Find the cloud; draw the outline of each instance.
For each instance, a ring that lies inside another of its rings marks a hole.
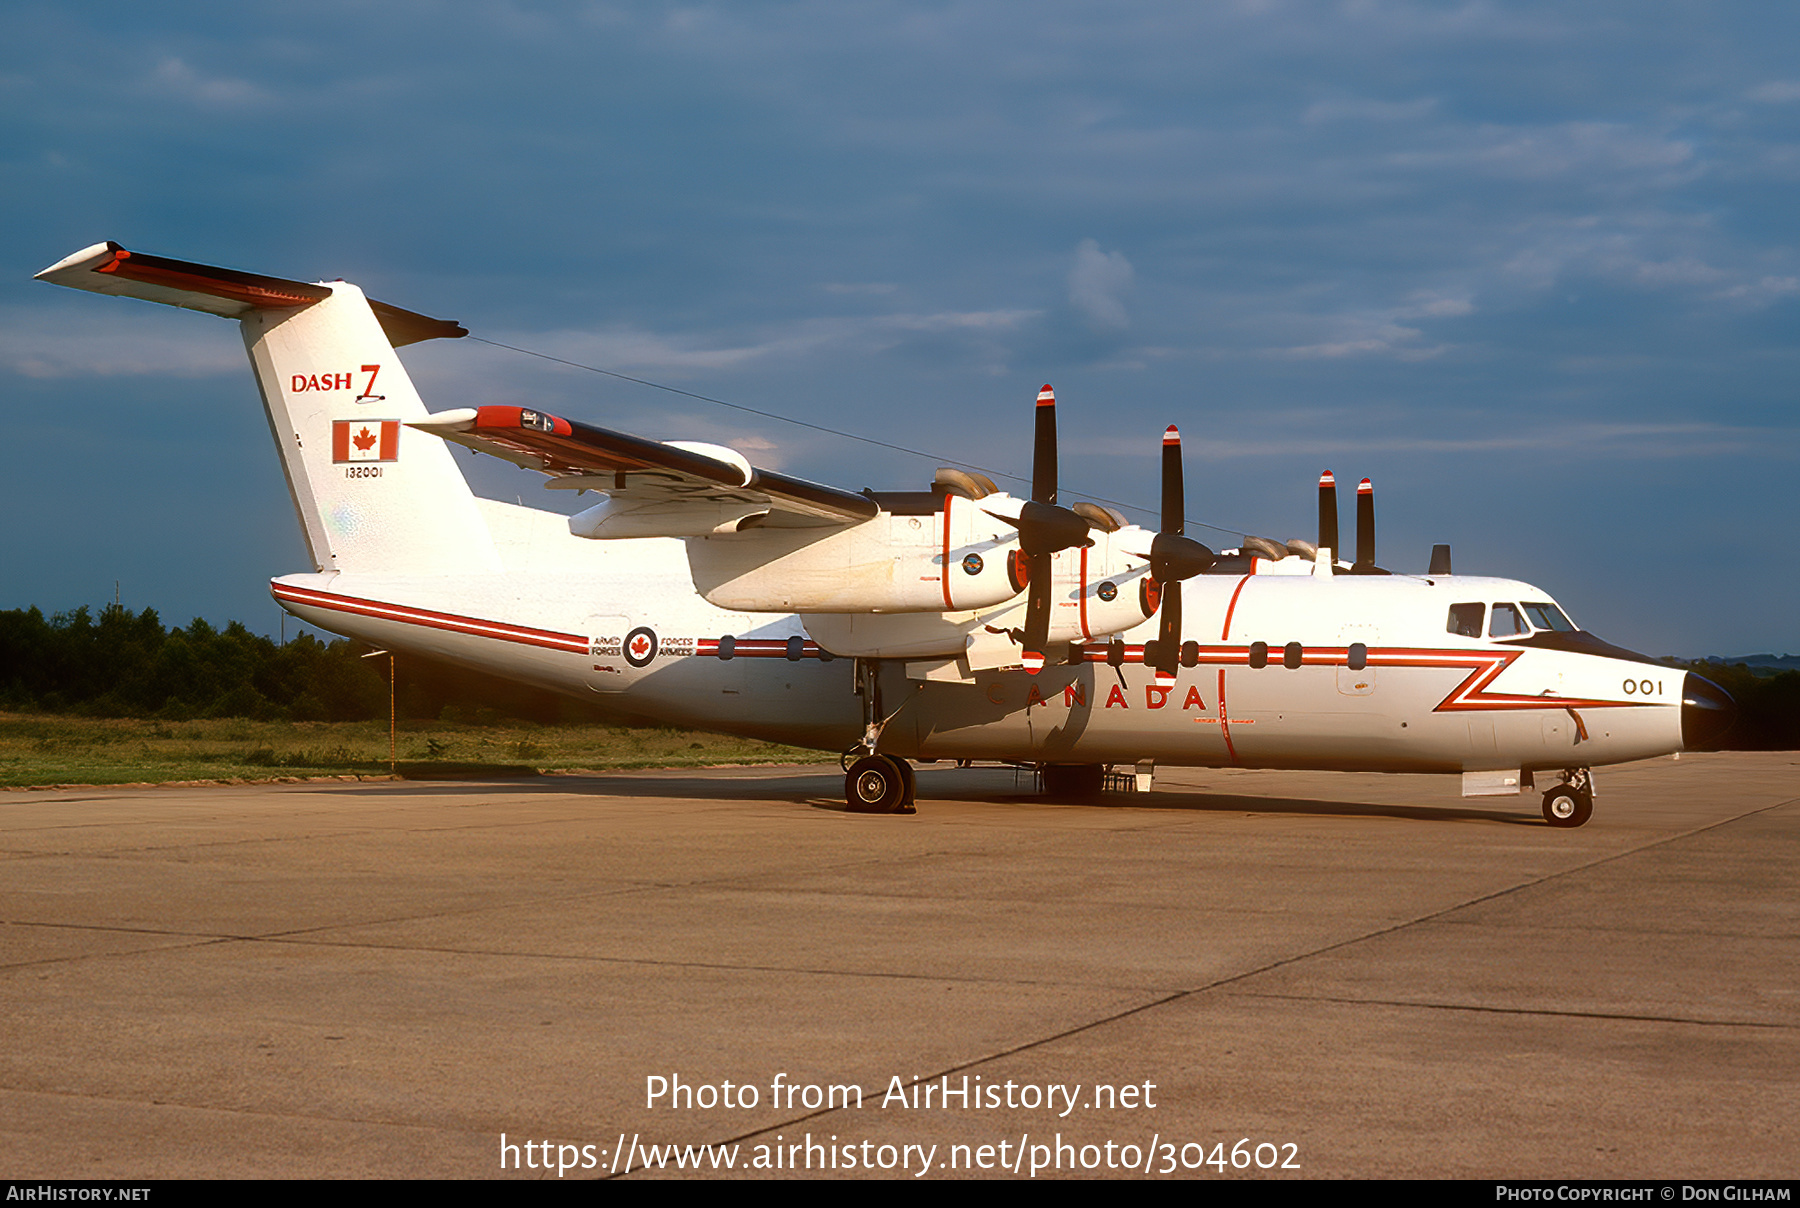
[[[1292,430],[1278,435],[1194,436],[1184,446],[1189,457],[1210,461],[1235,461],[1249,458],[1280,459],[1295,457],[1342,458],[1388,454],[1564,455],[1625,460],[1679,458],[1686,456],[1740,456],[1754,454],[1788,460],[1800,456],[1800,435],[1790,430],[1702,423],[1572,423],[1515,425],[1511,431],[1468,435],[1435,435],[1419,433],[1416,419],[1403,429],[1384,424],[1352,434],[1320,434],[1298,439]],[[1085,441],[1085,452],[1128,457],[1150,457],[1144,442],[1118,437],[1101,437]]]
[[[1293,313],[1264,320],[1270,327],[1319,332],[1322,338],[1261,348],[1260,355],[1289,360],[1326,360],[1359,357],[1385,357],[1405,362],[1418,362],[1442,356],[1451,346],[1441,343],[1423,343],[1425,330],[1409,323],[1467,317],[1476,311],[1470,298],[1433,290],[1419,290],[1397,305],[1385,309],[1327,314]]]
[[[1753,308],[1760,308],[1800,292],[1800,278],[1792,276],[1764,276],[1758,281],[1741,283],[1720,291],[1716,297],[1746,305]]]
[[[154,90],[204,105],[223,107],[230,106],[259,105],[271,99],[268,93],[245,80],[201,75],[180,58],[171,56],[161,59],[151,74],[151,84]]]
[[[0,365],[32,379],[137,376],[205,377],[248,370],[246,356],[234,330],[220,326],[210,335],[188,314],[156,314],[147,307],[134,306],[126,315],[85,314],[63,307],[46,310],[11,306],[0,307]]]
[[[1800,81],[1770,81],[1749,90],[1744,94],[1747,99],[1764,103],[1778,104],[1800,101]]]
[[[1439,133],[1455,135],[1458,145],[1428,151],[1398,150],[1386,157],[1393,166],[1417,170],[1454,171],[1525,181],[1585,177],[1587,187],[1616,188],[1622,186],[1666,188],[1690,179],[1701,171],[1693,142],[1639,126],[1611,122],[1575,121],[1536,126],[1487,124],[1471,130],[1445,129]]]
[[[689,334],[669,335],[627,326],[592,332],[566,330],[508,335],[502,342],[605,368],[682,373],[695,371],[742,368],[756,362],[801,359],[828,351],[851,350],[874,352],[887,349],[913,334],[943,334],[986,337],[1016,329],[1039,312],[1024,309],[967,312],[903,313],[870,316],[805,318],[770,328],[750,340],[734,341],[719,335]]]
[[[1068,276],[1068,299],[1094,330],[1123,330],[1130,325],[1122,296],[1131,289],[1133,278],[1133,268],[1121,252],[1102,252],[1097,242],[1091,238],[1081,241],[1076,250],[1073,265]]]
[[[1430,116],[1437,107],[1437,98],[1426,97],[1404,102],[1388,102],[1362,98],[1346,98],[1314,102],[1301,115],[1302,122],[1309,125],[1337,122],[1385,123],[1417,120]]]

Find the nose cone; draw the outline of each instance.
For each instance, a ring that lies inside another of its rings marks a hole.
[[[1693,673],[1687,673],[1684,681],[1681,716],[1683,746],[1688,749],[1702,749],[1715,745],[1718,739],[1731,728],[1737,718],[1737,707],[1731,696],[1716,684]]]

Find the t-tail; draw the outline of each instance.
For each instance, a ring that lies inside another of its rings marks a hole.
[[[81,289],[144,299],[238,320],[305,539],[317,570],[412,575],[496,571],[500,566],[489,532],[446,442],[408,430],[407,424],[426,418],[425,408],[394,348],[426,339],[467,335],[462,327],[366,299],[358,287],[343,282],[304,283],[129,252],[111,242],[90,246],[36,275],[38,279]]]

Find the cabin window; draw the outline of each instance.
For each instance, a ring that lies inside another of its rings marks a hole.
[[[1480,638],[1486,605],[1480,603],[1462,603],[1450,605],[1447,632],[1469,638]]]
[[[1496,603],[1493,608],[1489,631],[1489,637],[1499,638],[1520,636],[1530,633],[1516,605],[1508,603]]]
[[[1522,606],[1533,626],[1538,629],[1560,632],[1575,632],[1577,628],[1555,604],[1548,602],[1525,602]]]
[[[1267,643],[1259,641],[1251,644],[1249,649],[1248,660],[1249,666],[1254,669],[1260,669],[1267,666],[1269,649]]]
[[[1368,659],[1368,649],[1366,643],[1357,642],[1352,644],[1348,647],[1347,658],[1347,665],[1350,670],[1360,672],[1366,668]]]
[[[1288,669],[1298,669],[1303,663],[1303,649],[1301,644],[1297,642],[1290,642],[1284,647],[1283,656],[1283,666]]]

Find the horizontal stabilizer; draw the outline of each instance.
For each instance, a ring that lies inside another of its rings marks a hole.
[[[36,279],[94,292],[132,297],[240,320],[254,311],[304,308],[332,295],[331,285],[289,280],[126,251],[118,243],[108,242],[91,246],[36,274]],[[434,319],[369,299],[369,304],[390,343],[396,347],[434,338],[459,338],[468,332],[456,322]]]
[[[703,498],[711,503],[750,502],[810,523],[853,524],[875,517],[879,506],[868,496],[753,467],[735,449],[685,442],[664,443],[572,421],[527,408],[512,406],[486,406],[436,413],[409,426],[554,477],[549,486],[599,490],[616,499],[658,503]]]

